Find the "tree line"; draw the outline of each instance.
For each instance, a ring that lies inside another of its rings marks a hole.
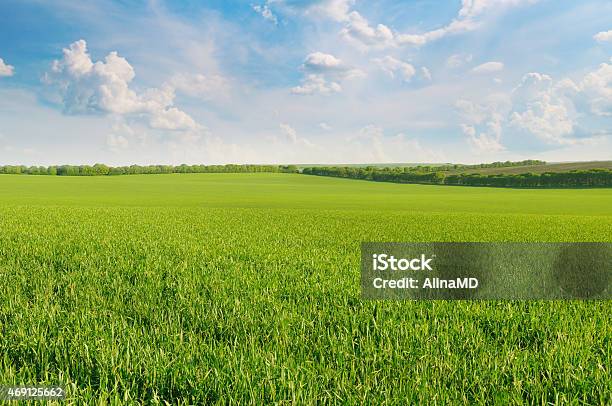
[[[245,173],[268,172],[276,172],[293,173],[298,172],[298,168],[294,165],[238,165],[234,164],[222,165],[190,165],[184,164],[176,166],[168,165],[151,165],[143,166],[137,165],[113,167],[102,164],[97,164],[93,165],[82,165],[36,166],[23,166],[19,165],[15,166],[8,165],[0,166],[0,174],[54,175],[59,176],[97,176],[120,175],[145,174],[197,173]]]
[[[529,173],[517,174],[481,174],[475,173],[448,174],[443,171],[430,172],[426,171],[416,171],[412,168],[338,167],[312,167],[303,169],[302,173],[310,175],[327,176],[386,182],[449,185],[509,187],[612,187],[612,169],[600,169],[578,170],[563,172]]]
[[[489,163],[474,164],[470,165],[458,164],[432,165],[416,165],[418,166],[407,167],[408,170],[414,172],[435,172],[442,171],[463,170],[467,170],[489,168],[496,168],[513,167],[524,166],[543,165],[547,162],[539,160],[524,160],[522,161],[500,161]]]
[[[365,167],[308,167],[300,170],[304,174],[386,182],[449,185],[512,187],[612,187],[612,169],[596,169],[538,173],[508,174],[448,173],[449,170],[462,169],[543,164],[543,161],[530,160],[517,162],[496,162],[491,164],[471,165],[462,166],[458,165],[406,167],[391,167],[379,168],[371,166]],[[112,167],[102,164],[91,165],[32,166],[12,165],[0,166],[0,174],[54,175],[59,176],[102,176],[144,174],[198,173],[254,173],[258,172],[279,173],[296,173],[301,172],[296,165],[239,165],[235,164],[221,165],[151,165],[143,166],[137,165]]]

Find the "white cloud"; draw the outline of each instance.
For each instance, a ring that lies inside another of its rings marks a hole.
[[[357,78],[365,76],[364,72],[344,64],[343,61],[330,54],[326,54],[321,52],[315,52],[308,55],[305,59],[301,69],[306,72],[316,74],[323,74],[339,80]]]
[[[366,18],[356,11],[353,11],[348,14],[348,17],[341,32],[343,37],[360,45],[364,46],[387,47],[396,45],[396,34],[394,34],[390,28],[383,24],[379,24],[375,27],[371,26]]]
[[[389,159],[385,152],[383,142],[384,134],[382,128],[372,125],[368,125],[360,130],[358,135],[347,138],[349,142],[359,144],[368,149],[371,155],[370,162],[388,162]]]
[[[275,25],[278,24],[278,20],[269,7],[268,3],[266,3],[262,5],[252,5],[253,10],[259,14],[265,19],[275,24]]]
[[[349,12],[350,8],[355,2],[354,0],[322,0],[324,1],[319,1],[309,8],[309,12],[315,14],[319,14],[327,16],[337,21],[345,21]]]
[[[329,131],[332,130],[332,127],[328,124],[324,122],[320,122],[322,123],[319,123],[319,127],[323,130],[325,131]]]
[[[479,154],[493,153],[503,151],[505,148],[502,142],[503,125],[508,111],[510,107],[510,102],[508,98],[503,95],[492,95],[479,104],[463,99],[457,101],[455,105],[464,122],[460,126],[462,131],[473,151]]]
[[[398,75],[406,82],[410,81],[416,72],[415,68],[411,64],[397,59],[391,56],[386,56],[383,58],[379,58],[373,59],[374,64],[375,63],[385,72],[392,78]]]
[[[446,26],[420,34],[397,34],[397,44],[404,45],[421,46],[433,41],[438,40],[450,34],[455,34],[475,30],[480,24],[474,20],[465,18],[467,19],[458,19],[454,20]]]
[[[424,79],[429,81],[432,80],[432,76],[430,70],[426,67],[421,67],[421,74]]]
[[[455,107],[465,121],[466,121],[470,124],[479,124],[483,122],[490,114],[492,108],[490,103],[481,105],[468,100],[460,99],[455,102]]]
[[[475,30],[482,24],[482,16],[491,11],[497,12],[509,7],[535,3],[539,0],[462,0],[462,6],[456,18],[443,27],[418,34],[413,34],[394,32],[384,24],[379,24],[375,27],[370,25],[367,19],[356,11],[350,12],[344,21],[344,26],[342,33],[344,37],[362,44],[364,46],[384,47],[405,45],[422,46],[429,42],[437,40],[449,35]]]
[[[537,2],[539,0],[462,0],[462,7],[459,13],[459,18],[474,18],[482,14],[490,9],[498,9],[505,7],[519,6],[525,4],[532,4]]]
[[[343,68],[342,61],[334,56],[320,52],[315,52],[308,55],[305,60],[303,66],[307,69],[315,71],[338,70],[338,69],[342,70]]]
[[[53,61],[52,72],[46,75],[45,81],[58,87],[62,97],[62,101],[65,111],[72,114],[109,114],[128,115],[146,118],[152,128],[174,130],[186,130],[199,128],[197,123],[186,113],[173,106],[174,88],[168,84],[158,88],[151,88],[139,94],[129,87],[135,76],[134,70],[127,60],[114,52],[109,53],[102,61],[93,62],[87,51],[87,46],[85,40],[78,40],[63,50],[63,59]]]
[[[292,143],[296,143],[298,138],[296,130],[289,125],[282,122],[279,126],[283,135],[284,135],[286,139],[290,141]]]
[[[168,107],[158,111],[154,114],[151,117],[150,123],[151,127],[158,129],[171,130],[183,130],[194,129],[198,127],[197,123],[186,113],[174,107]]]
[[[516,130],[532,136],[550,145],[558,146],[591,143],[597,138],[605,137],[609,129],[599,126],[597,117],[612,116],[612,64],[603,63],[595,70],[587,74],[577,83],[567,78],[556,82],[548,75],[535,72],[526,74],[509,95],[490,98],[480,105],[466,100],[457,100],[456,107],[463,119],[461,127],[469,142],[475,149],[485,151],[498,151],[503,148],[501,140],[504,128]]]
[[[229,85],[227,80],[223,77],[219,75],[187,74],[176,74],[171,78],[170,83],[178,92],[185,94],[189,96],[199,98],[205,100],[210,100],[221,97],[226,97]]]
[[[308,55],[305,59],[301,68],[305,73],[302,84],[291,89],[291,93],[301,95],[324,94],[339,93],[342,89],[340,82],[365,76],[364,72],[346,65],[339,59],[332,55],[319,52],[315,52]]]
[[[336,21],[346,21],[350,8],[355,2],[355,0],[320,0],[306,1],[284,0],[269,0],[267,3],[283,9],[290,12],[297,12],[304,15],[316,18],[327,18]]]
[[[472,69],[473,74],[474,73],[481,74],[488,74],[498,72],[503,70],[505,65],[501,62],[491,61],[492,62],[487,62],[477,66]]]
[[[518,128],[525,130],[538,137],[553,143],[564,144],[570,144],[575,143],[574,139],[569,137],[573,131],[573,121],[568,116],[568,112],[565,106],[553,104],[549,98],[532,103],[527,110],[521,113],[515,112],[512,114],[510,123]]]
[[[14,73],[14,67],[11,65],[6,64],[2,58],[0,58],[0,77],[5,77],[12,76]]]
[[[136,145],[140,148],[144,148],[150,146],[155,140],[159,141],[163,141],[164,137],[154,137],[147,131],[147,127],[138,123],[128,123],[122,116],[116,115],[112,115],[111,119],[113,123],[111,127],[110,133],[106,134],[106,144],[109,150],[116,153],[127,149],[131,146]]]
[[[323,94],[327,94],[336,93],[340,92],[342,89],[339,83],[331,81],[327,81],[323,75],[314,74],[310,74],[305,77],[302,81],[302,85],[291,88],[291,93],[301,95]]]
[[[550,76],[537,73],[530,73],[524,76],[523,81],[513,92],[515,107],[511,117],[512,124],[550,143],[563,144],[573,144],[586,141],[584,136],[590,137],[598,135],[596,131],[589,131],[579,126],[579,120],[583,121],[588,128],[594,116],[612,116],[612,64],[602,63],[598,69],[585,75],[578,84],[569,79],[565,79],[555,83]]]
[[[612,30],[607,30],[609,31],[603,31],[596,34],[592,37],[598,42],[602,42],[600,43],[607,42],[612,42]]]
[[[315,146],[308,140],[304,138],[299,137],[296,130],[288,124],[282,122],[279,126],[280,129],[285,141],[292,145],[299,145],[311,148]]]
[[[501,124],[497,121],[490,121],[487,126],[487,131],[477,133],[476,128],[473,126],[462,124],[461,127],[464,134],[468,139],[468,142],[474,151],[479,154],[485,154],[503,151],[505,148],[501,143]]]
[[[393,45],[394,38],[394,34],[388,27],[383,24],[379,24],[375,27],[371,27],[366,19],[355,10],[348,15],[348,19],[341,33],[344,37],[350,40],[354,40],[368,46],[378,46],[383,47]]]
[[[599,116],[612,116],[612,59],[610,64],[606,63],[602,63],[597,70],[586,75],[581,82],[578,89],[587,100],[590,105],[592,113]]]
[[[473,58],[471,54],[455,54],[450,56],[449,56],[446,61],[446,65],[448,68],[455,69],[465,65],[472,61],[472,57]]]

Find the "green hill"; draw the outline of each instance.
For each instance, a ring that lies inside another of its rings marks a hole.
[[[533,173],[556,172],[566,172],[576,170],[603,169],[612,169],[612,161],[590,161],[586,162],[574,162],[552,163],[548,163],[540,165],[518,166],[493,168],[461,169],[452,170],[447,173],[451,174],[466,173],[495,174],[519,174],[531,172]]]

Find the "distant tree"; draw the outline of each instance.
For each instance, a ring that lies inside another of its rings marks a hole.
[[[93,166],[93,170],[94,174],[99,176],[102,175],[108,175],[110,170],[109,167],[103,164],[100,164],[98,163]]]

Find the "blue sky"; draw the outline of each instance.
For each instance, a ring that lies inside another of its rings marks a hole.
[[[139,163],[343,163],[376,162],[482,162],[538,158],[553,161],[612,159],[612,3],[608,1],[521,0],[405,1],[315,0],[201,1],[98,1],[94,2],[5,0],[0,5],[0,164],[108,163],[113,165]]]

